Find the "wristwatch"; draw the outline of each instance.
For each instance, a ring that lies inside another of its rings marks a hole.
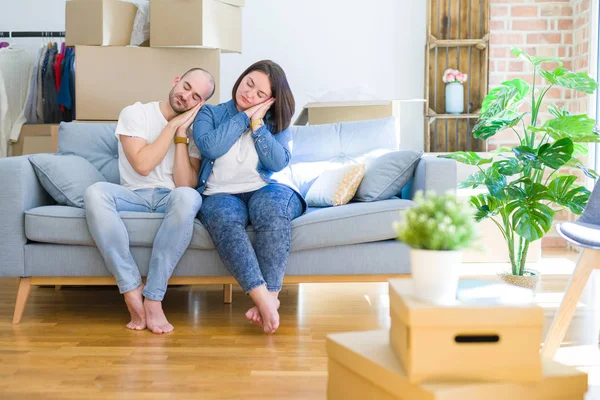
[[[174,144],[181,143],[188,145],[189,143],[189,137],[181,137],[175,136],[174,139]]]

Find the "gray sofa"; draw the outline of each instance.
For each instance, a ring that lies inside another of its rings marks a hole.
[[[425,156],[419,161],[410,185],[404,192],[406,197],[373,202],[351,203],[338,207],[311,209],[292,223],[292,247],[285,283],[314,282],[383,281],[391,277],[410,273],[408,247],[395,240],[392,222],[399,219],[399,211],[411,206],[410,198],[416,190],[432,190],[440,192],[456,189],[456,166],[454,161]],[[28,156],[0,159],[0,259],[0,277],[20,277],[20,282],[13,322],[19,323],[32,285],[97,285],[114,283],[87,229],[84,209],[57,205],[40,184]],[[330,163],[367,160],[370,155],[398,149],[395,132],[380,132],[369,129],[374,126],[366,121],[362,124],[345,123],[319,126],[294,127],[294,150],[289,173],[296,176],[300,165],[319,165],[312,173],[317,174]],[[59,153],[79,155],[87,159],[111,182],[119,183],[115,125],[100,123],[64,123],[60,126]],[[225,302],[231,301],[231,284],[236,283],[220,260],[209,234],[197,219],[191,244],[176,268],[171,284],[224,284]],[[125,213],[121,214],[129,233],[133,255],[144,277],[147,272],[152,243],[162,218],[161,214]],[[296,152],[310,154],[306,146],[313,146],[316,164],[305,157],[299,161],[295,157]],[[306,186],[306,182],[298,182],[298,186]],[[319,143],[309,143],[319,137]],[[252,235],[252,226],[247,229]]]

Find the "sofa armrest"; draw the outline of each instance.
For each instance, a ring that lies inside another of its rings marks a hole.
[[[439,194],[443,194],[449,191],[456,191],[457,187],[457,165],[455,160],[440,158],[436,156],[423,156],[417,165],[408,196],[412,199],[417,191],[433,191]]]
[[[30,209],[40,206],[54,203],[52,199],[43,188],[39,182],[28,156],[0,158],[0,181],[2,188],[0,194],[0,276],[24,277],[24,246],[27,242],[25,235],[24,212]]]

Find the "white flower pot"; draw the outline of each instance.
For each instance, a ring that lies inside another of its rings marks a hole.
[[[459,114],[463,113],[464,109],[464,90],[463,85],[459,82],[454,82],[446,84],[445,92],[446,98],[446,113],[451,114]]]
[[[413,284],[414,296],[422,300],[438,304],[452,303],[456,301],[456,294],[458,285],[462,255],[462,251],[438,251],[415,249],[410,249],[411,265],[411,269]]]

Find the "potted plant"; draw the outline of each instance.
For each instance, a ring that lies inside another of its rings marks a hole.
[[[530,243],[540,239],[550,230],[556,211],[566,209],[576,214],[581,214],[587,203],[590,193],[585,187],[577,183],[578,178],[572,171],[579,169],[589,178],[598,178],[597,173],[587,167],[577,158],[587,154],[587,143],[600,141],[595,125],[595,121],[584,114],[574,115],[565,109],[552,104],[546,108],[553,117],[541,124],[539,118],[545,96],[552,87],[557,86],[592,95],[599,85],[584,72],[576,73],[566,70],[559,59],[530,56],[521,50],[513,48],[512,53],[533,66],[533,86],[520,79],[509,80],[489,92],[483,102],[479,118],[473,129],[473,137],[485,140],[506,129],[512,129],[519,143],[512,147],[502,147],[492,153],[493,157],[485,158],[474,152],[456,152],[441,156],[477,167],[478,171],[460,184],[458,188],[485,187],[486,193],[471,197],[470,202],[475,208],[477,221],[489,218],[495,223],[505,239],[511,263],[511,272],[501,277],[508,282],[534,288],[539,278],[535,272],[526,270],[525,262]],[[550,84],[542,89],[536,88],[535,82],[538,75]],[[556,63],[557,68],[550,70],[543,68],[548,63]]]
[[[446,303],[455,301],[458,284],[461,261],[462,249],[470,246],[476,235],[474,215],[474,210],[467,203],[458,201],[453,193],[442,195],[437,195],[433,192],[428,192],[425,197],[419,190],[414,197],[415,206],[402,212],[403,219],[399,223],[395,222],[394,227],[400,240],[410,247],[411,270],[416,297],[436,303]]]
[[[445,93],[446,113],[451,114],[460,114],[464,112],[464,87],[461,85],[467,81],[467,75],[455,69],[447,69],[444,73],[442,77],[443,82],[446,83]]]

